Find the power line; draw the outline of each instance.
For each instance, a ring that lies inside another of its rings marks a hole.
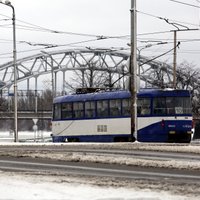
[[[173,39],[169,39],[168,37],[168,39],[164,38],[151,38],[153,37],[149,38],[150,37],[146,38],[147,37],[143,38],[138,37],[137,39],[138,39],[137,41],[142,43],[146,43],[153,42],[151,43],[155,42],[166,41],[169,43],[172,43],[170,42],[174,40]],[[199,42],[200,40],[200,38],[192,38],[194,39],[188,38],[183,38],[178,40],[181,42]]]
[[[46,28],[32,24],[31,23],[25,22],[21,20],[16,20],[33,26],[32,28],[31,26],[17,25],[18,27],[22,27],[18,29],[21,29],[35,31],[40,31],[54,33],[58,34],[62,34],[75,35],[80,36],[95,37],[99,39],[124,39],[128,37],[130,37],[130,35],[116,36],[110,36],[96,35],[81,33],[69,32],[63,31],[59,31]],[[167,33],[171,31],[163,31],[161,32],[146,33],[138,34],[139,35],[143,35],[158,34]],[[162,20],[166,20],[167,19],[157,16],[153,15],[139,11],[136,12],[138,12],[149,15],[150,16],[155,17]],[[199,25],[185,22],[179,22],[182,23],[190,25],[197,26],[199,27]],[[180,21],[172,20],[170,21],[178,22]]]
[[[26,24],[31,26],[21,25],[17,24],[17,28],[20,29],[34,31],[38,31],[54,33],[59,34],[65,34],[81,36],[94,37],[98,39],[98,40],[105,39],[125,39],[130,37],[130,35],[116,36],[109,36],[97,35],[81,33],[70,32],[60,31],[50,29],[27,22],[20,20],[16,20],[18,21]],[[148,35],[159,34],[168,33],[171,31],[161,31],[163,32],[158,32],[144,33],[138,34],[139,36],[142,35]],[[137,12],[148,15],[154,17],[158,19],[166,20],[167,19],[157,16],[147,13],[139,11],[137,11]],[[198,25],[185,22],[180,22],[182,23],[189,24],[194,26],[198,26]],[[7,17],[9,18],[8,16],[4,15],[1,16]],[[2,27],[5,28],[7,27]],[[175,21],[174,19],[173,21]],[[9,28],[11,28],[10,26]]]
[[[115,39],[113,38],[120,39],[124,39],[131,36],[127,35],[121,36],[111,36],[95,35],[91,34],[79,33],[71,32],[61,31],[50,29],[37,25],[21,20],[17,20],[19,19],[16,20],[25,24],[29,25],[31,26],[19,25],[17,23],[17,27],[22,27],[17,29],[19,29],[35,31],[40,31],[53,33],[60,34],[65,34],[81,36],[94,37],[96,37],[98,40],[103,39]],[[171,31],[163,31],[161,32],[143,33],[137,35],[145,35],[158,34],[167,33]],[[164,18],[147,13],[141,11],[137,11],[137,12],[148,15],[149,16],[155,17],[155,18],[164,20],[166,18]],[[179,22],[182,23],[190,25],[197,26],[199,27],[199,25],[185,22]],[[6,15],[0,14],[0,16],[3,16],[8,18],[8,20],[11,19],[10,17]],[[178,1],[173,0],[169,0],[179,3],[183,3]],[[178,22],[180,21],[172,20],[170,21]],[[194,6],[199,8],[200,8],[199,6]],[[3,27],[1,28],[5,28],[7,27]],[[185,3],[184,3],[182,4],[187,4]],[[187,5],[192,5],[190,4],[189,4]]]
[[[175,49],[175,48],[179,47],[180,43],[179,41],[178,44],[173,48],[164,53],[153,58],[139,65],[139,67],[140,67],[154,60],[156,60],[156,59],[161,57],[169,53]]]
[[[145,35],[151,35],[160,34],[167,33],[171,33],[171,31],[159,31],[161,32],[157,32],[143,33],[137,34],[138,36]]]
[[[16,24],[18,25],[16,25],[17,29],[26,30],[35,31],[46,32],[58,34],[62,34],[73,35],[89,37],[94,37],[98,39],[96,40],[109,39],[127,39],[127,37],[131,37],[129,35],[113,36],[96,35],[80,33],[71,32],[61,31],[53,30],[49,29],[35,26],[37,27],[35,27],[23,25]],[[6,26],[11,26],[6,28],[12,28],[11,25],[13,24],[10,24]],[[18,21],[20,21],[19,19]]]
[[[89,37],[95,37],[99,39],[114,38],[123,38],[127,36],[108,36],[98,35],[82,33],[70,32],[64,31],[60,31],[47,28],[37,25],[27,22],[26,22],[22,20],[16,19],[16,21],[21,22],[25,24],[29,25],[31,26],[19,25],[17,24],[18,27],[26,28],[26,30],[42,31],[47,32],[58,34],[64,34],[73,35]],[[3,16],[9,18],[7,19],[11,19],[10,17],[2,14],[0,14],[0,16]]]
[[[191,54],[195,54],[193,55],[198,54],[200,53],[200,49],[198,50],[180,50],[179,48],[178,54],[184,54],[182,53],[187,54],[185,53]],[[166,48],[164,49],[160,49],[159,51],[157,50],[153,52],[166,52]],[[144,51],[151,52],[153,51],[149,49],[147,49]],[[169,53],[168,55],[173,55],[173,53]],[[149,54],[148,57],[150,57]]]
[[[18,19],[16,20],[25,24],[29,25],[31,26],[19,25],[17,23],[17,27],[22,27],[17,29],[19,29],[35,31],[40,31],[53,33],[58,34],[63,34],[74,35],[81,36],[94,37],[98,39],[123,39],[129,37],[130,37],[130,35],[114,36],[107,36],[99,35],[89,34],[81,33],[71,32],[61,31],[50,29],[40,26],[27,22],[26,22],[22,20],[18,20]],[[166,33],[170,31],[164,31],[162,32],[157,32],[149,33],[137,34],[140,35],[144,35],[157,34]],[[9,18],[8,16],[4,15],[1,16],[7,17]],[[156,17],[156,16],[149,14],[147,14],[155,17]],[[161,17],[157,17],[157,18],[161,19]],[[139,12],[141,11],[136,11]],[[142,11],[141,13],[143,13]]]
[[[34,30],[48,32],[58,34],[63,34],[74,35],[81,36],[90,37],[94,37],[98,39],[106,39],[115,38],[122,39],[127,37],[130,35],[114,36],[110,36],[98,35],[83,33],[72,32],[62,31],[55,30],[47,28],[40,26],[27,22],[21,20],[16,20],[18,21],[32,26],[17,25],[19,26],[27,28],[27,31],[30,27],[31,30]]]
[[[44,46],[44,48],[40,48],[29,50],[20,51],[17,53],[22,53],[32,51],[40,50],[50,48],[56,48],[66,46],[73,46],[79,44],[87,43],[88,42],[97,41],[97,39],[90,39],[92,40],[87,40],[81,41],[65,44],[60,45],[58,44],[52,44],[38,43],[34,43],[26,41],[16,41],[19,43],[23,43],[27,44],[31,46]],[[190,42],[199,42],[200,40],[200,39],[181,39],[179,40],[181,43]],[[2,39],[0,39],[1,42],[1,40],[7,42],[12,42],[12,40]],[[5,55],[12,54],[10,53],[2,53],[4,54],[0,54],[0,56]],[[160,40],[156,39],[158,40],[153,42],[159,42],[163,40],[167,41],[166,40],[166,39],[162,39]],[[152,42],[152,38],[151,37],[151,41],[144,41],[147,42]],[[167,40],[171,41],[173,39],[167,39]],[[168,44],[170,43],[174,43],[172,42],[167,42]],[[123,48],[119,48],[123,50],[125,49]],[[142,42],[144,42],[143,40]]]
[[[0,16],[6,17],[8,20],[11,20],[11,17],[8,16],[3,14],[0,14]]]
[[[59,45],[57,44],[51,44],[37,43],[33,43],[25,41],[18,41],[18,43],[23,43],[27,44],[31,46],[46,46],[43,48],[39,48],[35,49],[27,50],[18,51],[18,53],[24,53],[33,51],[37,51],[40,50],[40,51],[49,48],[47,49],[52,48],[54,48],[66,46],[72,46],[77,44],[81,44],[94,41],[96,41],[99,39],[90,39],[92,40],[87,40],[75,42],[66,44]],[[3,56],[11,54],[12,53],[4,53],[0,54],[0,56]],[[122,48],[119,49],[123,50],[127,50],[123,48]],[[126,48],[128,49],[130,48]]]
[[[183,42],[200,42],[200,39],[181,39],[178,41]]]
[[[139,65],[139,67],[140,67],[151,62],[152,61],[156,60],[156,59],[166,55],[173,51],[175,49],[173,48],[169,50],[168,51],[161,54],[157,56],[152,58],[153,59],[148,60],[145,62]],[[111,84],[111,87],[113,87],[115,83],[116,83],[122,78],[125,76],[129,75],[129,72],[126,73],[121,76],[115,81]],[[180,43],[178,43],[175,48],[179,47]]]
[[[195,5],[183,2],[175,0],[168,0],[170,1],[181,4],[193,7],[198,8],[200,8],[200,6]],[[198,0],[198,2],[199,2],[199,1]]]
[[[87,40],[75,42],[66,44],[59,45],[57,44],[52,44],[38,43],[33,43],[24,41],[20,41],[21,43],[25,43],[31,46],[45,46],[45,48],[53,48],[57,47],[70,46],[78,44],[82,44],[84,43],[97,41],[99,39],[90,39],[92,40]]]
[[[144,12],[140,11],[137,10],[137,12],[142,14],[156,18],[160,20],[164,20],[166,18],[158,16]],[[181,23],[194,26],[200,27],[200,25],[187,22],[175,20],[169,19],[167,19],[174,22]]]
[[[43,31],[41,30],[53,33],[69,34],[74,35],[84,36],[93,37],[100,37],[99,35],[87,34],[83,33],[67,32],[54,30],[50,29],[37,25],[27,22],[22,20],[16,19],[16,21],[21,22],[25,24],[31,25],[32,26],[18,25],[19,26],[20,26],[28,28]],[[11,17],[10,17],[6,15],[0,14],[0,16],[6,17],[7,18],[11,20]]]

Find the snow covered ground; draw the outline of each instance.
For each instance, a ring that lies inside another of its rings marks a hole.
[[[198,185],[195,189],[192,184],[190,194],[184,189],[184,185],[177,188],[172,185],[168,185],[164,182],[149,184],[148,182],[140,181],[131,182],[112,179],[106,180],[99,178],[92,177],[94,178],[64,176],[58,175],[44,174],[16,173],[18,172],[13,173],[0,171],[0,200],[79,200],[185,200],[189,199],[194,200],[200,199],[198,195],[196,197],[196,192],[198,189]],[[132,159],[123,157],[111,158],[107,156],[105,157],[97,155],[84,155],[80,153],[71,153],[62,155],[58,155],[52,152],[52,154],[48,155],[47,154],[43,155],[36,152],[34,153],[29,152],[29,156],[36,157],[40,156],[55,158],[63,160],[81,161],[85,162],[89,161],[111,163],[133,165],[146,165],[158,167],[158,166],[172,168],[191,168],[196,170],[200,170],[200,163],[195,161],[189,163],[169,161],[157,161],[136,159]],[[134,145],[129,143],[117,144],[105,144],[109,148],[121,149],[122,147],[128,150],[141,149],[146,149],[160,151],[191,152],[200,153],[200,147],[198,141],[196,145],[186,145],[160,144],[152,145],[135,143]],[[5,132],[0,134],[0,145],[70,145],[80,145],[84,147],[85,143],[63,144],[41,143],[13,143],[13,133]],[[49,139],[51,133],[47,132],[42,133],[26,132],[19,132],[19,139],[23,141],[27,139],[29,141],[33,141],[37,138],[43,138],[39,141],[48,141],[42,139],[46,138]],[[104,144],[92,144],[92,148],[104,148]],[[27,156],[25,151],[23,156]]]
[[[25,142],[28,141],[35,142],[33,141],[45,142],[51,140],[50,133],[51,135],[51,132],[43,131],[21,131],[23,132],[18,132],[18,137],[19,141]],[[0,133],[0,143],[5,142],[14,142],[14,134],[11,130],[10,132],[8,131],[3,131],[1,132]]]
[[[107,185],[101,186],[94,185],[85,183],[75,178],[62,178],[53,176],[37,175],[27,175],[8,173],[0,172],[0,200],[177,200],[198,199],[190,196],[180,195],[175,195],[168,192],[160,191],[153,191],[149,189],[136,189],[128,187],[115,187]]]

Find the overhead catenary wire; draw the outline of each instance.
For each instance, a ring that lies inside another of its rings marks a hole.
[[[175,49],[175,48],[179,47],[180,43],[179,41],[176,46],[173,48],[164,53],[157,56],[139,65],[139,67],[144,65],[148,63],[161,57],[169,53]]]
[[[171,48],[171,49],[157,56],[152,58],[153,59],[148,60],[145,62],[139,65],[139,67],[140,67],[153,61],[157,59],[170,53],[175,49],[173,48]],[[121,76],[115,81],[112,83],[110,87],[113,87],[115,83],[116,83],[122,78],[125,76],[129,75],[129,72],[126,73]],[[175,48],[179,47],[180,43],[181,42],[178,42]]]
[[[18,53],[22,53],[34,51],[43,50],[49,48],[61,47],[68,46],[73,46],[79,44],[83,44],[89,42],[96,41],[96,39],[90,39],[92,40],[87,40],[81,41],[65,44],[60,45],[58,44],[52,44],[34,43],[26,41],[16,41],[19,43],[23,43],[27,44],[31,46],[45,46],[42,48],[40,48],[18,51]],[[200,39],[179,39],[179,40],[181,43],[190,42],[200,42]],[[162,39],[158,40],[156,37],[157,41],[153,41],[156,42],[163,41],[169,41],[167,42],[168,44],[173,43],[172,40],[174,39]],[[8,52],[10,53],[4,53],[0,54],[0,56],[3,56],[12,54],[12,52]],[[12,40],[2,39],[0,39],[1,42],[1,40],[3,41],[10,42],[8,41],[12,42]],[[127,50],[130,48],[125,48],[119,47],[120,50]],[[148,38],[150,39],[148,42],[153,42],[151,41],[150,40],[153,40],[153,38],[152,38]],[[86,46],[82,46],[80,47],[84,47]]]
[[[156,18],[160,20],[167,20],[164,17],[158,16],[151,14],[141,11],[139,11],[137,10],[138,13],[153,17],[154,18]],[[188,25],[197,26],[195,27],[200,27],[200,25],[199,24],[189,23],[191,22],[178,21],[180,20],[167,19],[173,22],[180,23]]]
[[[95,37],[95,39],[93,40],[87,40],[75,42],[74,43],[64,44],[58,45],[60,44],[52,44],[32,43],[24,41],[24,43],[26,43],[32,46],[45,46],[45,48],[53,48],[55,47],[70,46],[78,44],[83,44],[88,42],[100,40],[105,39],[119,38],[122,39],[130,37],[129,35],[119,36],[109,36],[97,35],[81,33],[70,32],[53,30],[54,29],[50,29],[37,25],[27,22],[20,20],[16,20],[23,23],[28,25],[24,25],[18,24],[17,27],[21,29],[33,31],[43,31],[58,34],[67,34],[80,36]],[[153,35],[160,34],[171,33],[171,31],[160,31],[160,32],[142,33],[138,34],[138,36]],[[165,19],[151,14],[145,13],[153,17],[154,17],[161,19]],[[33,50],[22,51],[20,52],[36,51],[34,48]],[[6,20],[12,19],[11,18],[5,15],[2,15],[2,16],[10,18]],[[198,26],[198,25],[190,23],[190,25]],[[144,12],[138,11],[139,12],[144,14]],[[187,23],[185,22],[180,22],[185,24]],[[40,50],[43,49],[45,49],[44,48],[40,48]],[[173,20],[174,21],[178,22],[179,21]],[[5,28],[7,27],[2,27]],[[198,41],[197,39],[196,41]],[[21,40],[20,42],[22,42]]]
[[[138,41],[141,42],[145,43],[149,42],[153,42],[168,41],[170,44],[170,41],[173,41],[173,39],[167,38],[139,38],[138,36]],[[179,41],[186,42],[200,41],[200,38],[188,39],[190,38],[181,38],[183,39],[179,39]]]
[[[66,44],[51,44],[39,43],[35,43],[24,41],[20,41],[20,43],[25,43],[31,46],[45,46],[45,48],[53,48],[58,47],[69,46],[78,44],[82,44],[84,43],[97,41],[97,39],[89,39],[91,40],[86,40],[74,42]]]
[[[139,36],[152,35],[163,34],[167,33],[171,33],[171,31],[158,31],[156,32],[142,33],[136,34]]]
[[[125,35],[115,36],[111,36],[97,35],[93,35],[81,33],[68,32],[64,31],[59,31],[48,29],[43,28],[43,29],[31,27],[32,26],[26,26],[17,24],[17,26],[16,24],[17,29],[24,30],[35,31],[44,32],[60,34],[74,35],[79,36],[91,37],[95,37],[97,40],[108,39],[129,39],[130,35]],[[12,24],[8,24],[7,27],[3,27],[6,28],[12,28]],[[4,24],[2,27],[5,26]],[[0,26],[1,28],[1,24]]]
[[[192,4],[187,3],[175,0],[169,0],[169,1],[177,3],[188,6],[198,8],[200,8],[200,6],[199,6]]]
[[[95,37],[96,38],[99,40],[104,39],[118,38],[119,39],[129,39],[130,36],[129,35],[119,36],[110,36],[96,35],[81,33],[67,32],[63,31],[59,31],[46,28],[27,22],[20,20],[16,20],[18,21],[32,26],[18,25],[17,26],[17,27],[24,30],[37,31],[42,31],[54,33],[67,34],[81,36]],[[142,36],[148,35],[159,34],[170,33],[170,31],[162,31],[160,32],[142,33],[138,34],[138,36]],[[149,15],[156,18],[164,20],[163,19],[165,18],[160,17],[150,14],[139,11],[136,12],[138,12]],[[1,16],[7,17],[9,18],[8,16],[4,15]],[[198,26],[195,24],[190,24],[196,26]],[[186,22],[182,22],[180,23],[185,23],[186,25]],[[189,24],[188,22],[187,24]],[[63,46],[65,46],[64,44]]]
[[[97,36],[98,35],[88,34],[82,33],[68,32],[55,30],[47,28],[37,25],[36,25],[32,23],[27,22],[22,20],[16,19],[16,21],[21,22],[25,24],[27,24],[31,26],[19,25],[17,23],[17,26],[23,26],[23,27],[32,29],[36,30],[45,31],[53,33],[60,33],[65,34],[76,35],[80,36],[95,37],[99,37],[99,35]],[[11,19],[12,18],[6,15],[0,14],[0,16],[2,16],[8,18],[10,21]]]
[[[44,31],[57,34],[64,34],[80,36],[89,37],[94,37],[98,39],[116,38],[124,38],[129,37],[129,35],[113,36],[106,36],[99,34],[99,35],[84,33],[80,33],[67,31],[63,31],[55,30],[47,28],[37,25],[27,22],[26,22],[22,20],[16,20],[25,24],[31,25],[32,26],[17,25],[19,26],[27,28],[27,31],[30,27],[30,29],[40,31]]]
[[[199,27],[200,25],[200,8],[199,10]],[[200,0],[196,0],[198,3],[200,7]]]
[[[80,36],[89,37],[94,37],[100,39],[106,39],[115,38],[122,39],[126,38],[129,39],[130,37],[130,35],[114,36],[105,36],[100,34],[100,35],[89,34],[85,33],[81,33],[62,31],[55,30],[47,28],[37,25],[21,20],[17,19],[16,21],[23,22],[21,23],[27,24],[27,25],[24,25],[16,24],[17,28],[20,29],[33,31],[37,31],[48,32],[58,34],[64,34]],[[156,16],[152,14],[147,13],[140,11],[137,10],[137,12],[151,16],[158,19],[165,20],[167,20],[166,19],[162,17]],[[143,33],[137,35],[143,35],[158,34],[167,33],[170,31],[161,31],[161,32]],[[167,19],[176,22],[177,22],[190,25],[197,26],[199,27],[199,25],[186,22],[169,19]],[[8,18],[8,19],[12,19],[11,18],[5,15],[0,14],[1,15]]]

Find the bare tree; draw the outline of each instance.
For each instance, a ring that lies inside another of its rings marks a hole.
[[[48,111],[52,109],[53,101],[53,94],[51,90],[48,89],[44,91],[43,90],[42,95],[41,93],[38,97],[38,110],[43,111]]]
[[[193,63],[189,63],[186,61],[184,61],[178,66],[177,71],[177,88],[181,89],[185,89],[190,90],[192,98],[192,107],[193,115],[198,116],[200,115],[200,80],[199,82],[200,76],[200,71]]]
[[[194,90],[198,89],[199,86],[197,84],[195,80],[198,80],[200,73],[199,69],[196,68],[194,64],[190,63],[189,63],[186,61],[184,61],[178,66],[176,75],[177,77],[177,88],[184,89],[188,89],[193,91]]]

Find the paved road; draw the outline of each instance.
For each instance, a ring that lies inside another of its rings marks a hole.
[[[173,169],[140,166],[133,166],[114,164],[106,164],[90,162],[70,162],[39,158],[24,157],[24,154],[28,155],[37,154],[37,157],[41,154],[46,155],[61,154],[66,156],[72,153],[78,153],[82,156],[86,155],[95,156],[113,157],[114,158],[121,156],[121,157],[125,156],[132,159],[137,158],[146,160],[161,161],[165,162],[171,160],[185,162],[193,162],[200,165],[200,158],[199,154],[190,152],[184,153],[161,151],[144,150],[138,149],[131,150],[124,147],[120,148],[103,145],[80,145],[75,145],[13,145],[5,146],[7,145],[0,146],[0,170],[11,171],[36,172],[46,172],[50,174],[61,174],[65,175],[70,174],[81,176],[89,176],[110,177],[128,179],[137,179],[160,180],[166,180],[181,183],[200,183],[200,170],[180,169]]]
[[[154,180],[159,179],[157,180],[165,179],[172,180],[172,181],[185,183],[188,182],[195,182],[200,183],[200,171],[186,171],[163,169],[147,168],[141,167],[125,166],[105,164],[91,163],[56,161],[45,159],[20,158],[4,157],[0,157],[0,170],[6,171],[35,172],[43,172],[48,173],[53,175],[56,174],[61,174],[65,175],[69,174],[85,176],[99,176],[119,178],[130,179],[145,179]]]

